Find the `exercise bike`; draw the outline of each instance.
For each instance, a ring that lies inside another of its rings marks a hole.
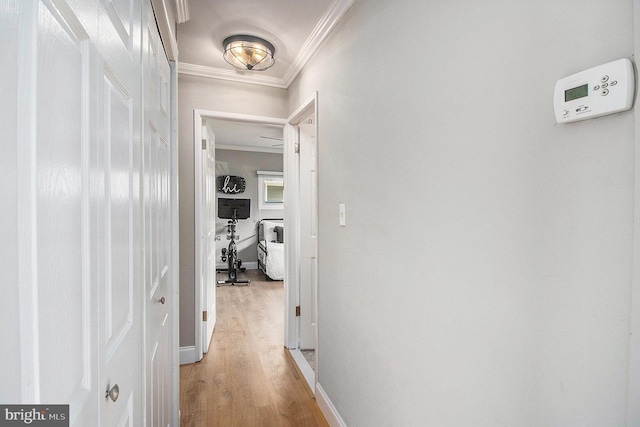
[[[245,205],[249,201],[246,199],[220,199],[219,204],[219,218],[230,218],[227,225],[227,240],[230,241],[227,248],[222,249],[221,258],[222,262],[227,262],[227,269],[228,279],[217,281],[217,286],[233,286],[237,285],[244,286],[250,285],[251,281],[246,279],[238,279],[238,272],[244,272],[245,270],[242,266],[242,260],[238,259],[236,240],[240,238],[236,233],[236,227],[238,220],[239,213],[245,211]],[[231,201],[223,205],[222,200]],[[227,215],[230,210],[231,215]],[[243,206],[234,206],[239,204]],[[246,209],[248,212],[248,205]],[[245,216],[248,218],[248,214]]]

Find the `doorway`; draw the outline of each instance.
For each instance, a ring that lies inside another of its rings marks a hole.
[[[311,365],[318,363],[317,316],[318,273],[317,238],[318,221],[317,217],[317,92],[286,119],[202,110],[194,110],[194,138],[196,195],[203,193],[203,160],[202,140],[207,118],[284,126],[284,163],[285,198],[284,215],[287,237],[284,242],[285,264],[284,292],[285,296],[284,344],[289,350],[310,388],[314,394],[317,375]],[[211,338],[206,332],[208,324],[200,317],[208,301],[215,301],[215,286],[207,286],[203,279],[210,268],[205,261],[196,266],[195,313],[195,358],[200,361],[207,346],[206,340]],[[203,241],[205,228],[203,221],[206,215],[200,214],[196,216],[196,260],[206,259]],[[304,199],[305,221],[301,221],[301,166],[300,147],[307,158],[302,164],[306,175],[305,191],[310,197]],[[314,352],[314,359],[311,364],[305,358],[301,350],[301,344]],[[205,212],[204,205],[196,203],[196,209]],[[215,322],[215,313],[208,313],[207,318]],[[206,135],[211,142],[215,145],[215,136]],[[305,249],[303,260],[301,254],[301,244]],[[303,305],[306,315],[302,317]]]
[[[288,287],[286,289],[285,333],[286,345],[314,395],[317,380],[318,352],[317,330],[318,326],[317,306],[318,284],[318,215],[317,106],[317,92],[291,115],[285,128],[285,201],[285,222],[289,230],[289,240],[294,243],[286,247]]]
[[[201,360],[207,349],[212,336],[216,315],[215,311],[216,291],[216,263],[219,250],[216,246],[215,231],[215,209],[216,189],[212,187],[215,180],[211,178],[215,173],[215,150],[219,143],[216,139],[216,129],[207,126],[207,119],[213,119],[244,123],[249,123],[282,127],[286,124],[286,120],[276,118],[203,110],[194,110],[194,132],[195,192],[196,196],[195,247],[196,270],[195,293],[195,354],[196,360]],[[205,179],[208,173],[210,179]],[[206,311],[206,318],[202,313]],[[211,166],[212,156],[214,160]]]

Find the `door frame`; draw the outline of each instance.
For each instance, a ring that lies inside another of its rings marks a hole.
[[[318,381],[318,375],[312,371],[308,364],[298,349],[299,335],[299,319],[296,315],[296,307],[299,303],[300,297],[299,287],[300,283],[300,204],[299,191],[300,187],[299,174],[299,153],[297,153],[299,145],[299,132],[298,125],[313,113],[316,137],[316,150],[319,146],[318,121],[318,92],[316,91],[291,114],[287,120],[284,133],[284,160],[285,196],[284,217],[287,229],[287,238],[284,245],[285,257],[285,315],[284,323],[285,329],[285,344],[302,372],[311,390],[315,393],[315,385]],[[319,319],[317,319],[315,328],[315,355],[317,364],[319,351],[318,342],[318,331]],[[320,283],[314,290],[315,311],[318,318],[318,291]],[[319,174],[319,160],[317,168]]]
[[[204,324],[202,328],[202,352],[205,353],[208,351],[213,330],[209,336],[209,322],[213,323],[212,328],[215,328],[216,317],[215,313],[209,313],[209,295],[206,287],[209,283],[209,271],[205,261],[208,259],[208,249],[204,243],[208,230],[206,230],[207,222],[207,213],[205,196],[206,190],[206,179],[204,165],[206,159],[204,154],[210,147],[215,151],[215,134],[211,128],[203,121],[201,125],[201,143],[206,140],[207,147],[200,146],[199,155],[199,162],[195,166],[196,174],[199,180],[195,182],[196,193],[195,196],[195,208],[196,245],[200,245],[200,258],[196,258],[196,270],[199,274],[196,279],[202,284],[202,298],[203,307],[201,311],[207,311],[207,319],[205,322],[203,314],[202,321]],[[213,144],[211,145],[211,136],[213,136]],[[214,317],[209,319],[209,314]],[[194,150],[199,149],[195,145]],[[212,281],[216,282],[215,276]],[[214,199],[214,210],[216,204]],[[213,298],[215,298],[215,289]]]
[[[194,109],[193,123],[194,135],[193,143],[194,151],[194,185],[195,199],[194,208],[198,209],[201,205],[202,189],[202,133],[203,120],[209,118],[222,119],[252,123],[280,125],[284,127],[287,123],[287,119],[225,112],[209,110]],[[197,362],[203,358],[203,328],[202,313],[206,304],[206,288],[201,281],[203,265],[202,261],[203,251],[203,246],[200,238],[203,226],[201,214],[196,212],[195,219],[195,286],[195,357]],[[285,279],[285,294],[288,283]],[[287,262],[285,258],[285,272]]]

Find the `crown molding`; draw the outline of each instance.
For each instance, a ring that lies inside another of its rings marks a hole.
[[[176,19],[178,24],[186,22],[190,19],[189,11],[188,0],[175,0]]]
[[[233,70],[229,70],[203,66],[194,64],[179,62],[178,65],[178,73],[208,78],[224,80],[252,84],[267,86],[286,89],[283,79],[261,75],[243,75]]]
[[[294,59],[292,64],[284,75],[283,80],[287,88],[304,68],[316,53],[321,45],[329,36],[331,32],[354,2],[354,0],[335,0],[330,6],[320,20]]]
[[[178,73],[208,78],[218,79],[287,89],[293,81],[310,61],[355,0],[335,0],[326,11],[294,59],[292,64],[285,73],[283,78],[272,77],[256,74],[241,74],[233,70],[222,69],[187,63],[178,62]],[[187,0],[176,0],[176,7],[180,1],[186,4]]]

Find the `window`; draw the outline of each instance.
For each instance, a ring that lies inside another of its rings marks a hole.
[[[283,209],[284,191],[284,181],[282,172],[258,171],[258,187],[259,209]]]

